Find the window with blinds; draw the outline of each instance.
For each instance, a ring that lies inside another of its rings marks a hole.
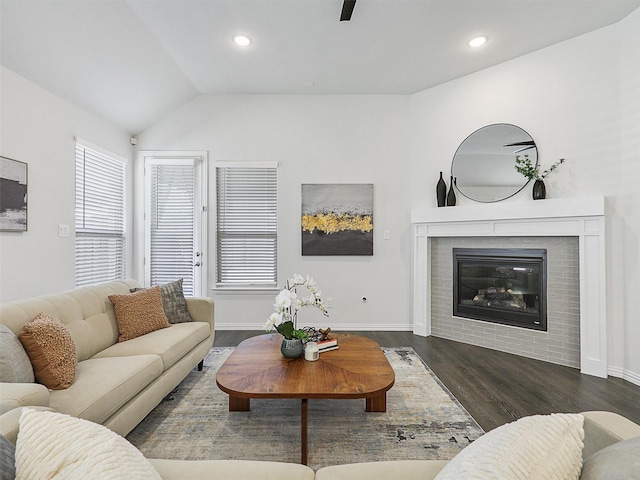
[[[217,231],[216,241],[217,251],[217,286],[275,286],[277,281],[277,166],[233,166],[216,167]]]
[[[76,147],[76,168],[75,271],[76,287],[123,278],[126,273],[125,242],[125,162],[121,159],[95,150],[77,142]]]

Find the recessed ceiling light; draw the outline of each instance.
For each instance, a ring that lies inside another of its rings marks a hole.
[[[237,45],[243,47],[249,46],[252,42],[251,38],[247,36],[242,34],[238,34],[233,37],[233,42]]]
[[[472,47],[479,47],[483,45],[487,42],[488,38],[485,36],[479,36],[472,39],[468,42],[468,45]]]

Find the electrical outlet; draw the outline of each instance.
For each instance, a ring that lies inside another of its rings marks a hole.
[[[70,233],[70,226],[66,224],[59,224],[58,229],[58,235],[60,238],[64,238],[69,237]]]
[[[391,234],[390,230],[384,230],[383,233],[383,239],[386,240],[390,240],[391,238]]]
[[[331,298],[326,298],[325,301],[325,306],[328,308],[332,308],[333,306],[333,299]]]

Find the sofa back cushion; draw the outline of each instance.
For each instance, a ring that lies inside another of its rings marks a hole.
[[[139,284],[132,280],[118,280],[65,292],[20,300],[6,304],[0,305],[0,322],[10,328],[17,336],[26,322],[30,322],[38,313],[44,313],[58,319],[68,328],[75,343],[78,361],[83,361],[117,342],[118,338],[118,331],[113,304],[106,298],[112,294],[128,294],[131,288],[140,288]]]

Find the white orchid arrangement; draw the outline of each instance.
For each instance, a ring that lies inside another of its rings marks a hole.
[[[317,288],[315,280],[309,276],[304,277],[296,273],[287,282],[285,287],[275,298],[274,308],[275,312],[271,314],[265,325],[266,332],[271,332],[274,328],[287,339],[298,338],[305,341],[309,336],[301,329],[297,329],[297,314],[299,309],[306,306],[312,306],[318,308],[324,316],[329,316],[321,296],[321,292]],[[297,297],[297,287],[304,287],[311,293],[307,296],[302,298]]]

